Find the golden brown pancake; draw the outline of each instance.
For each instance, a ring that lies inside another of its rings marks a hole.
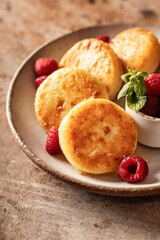
[[[60,123],[63,118],[68,112],[68,111],[78,103],[85,100],[89,98],[104,98],[108,99],[108,94],[106,89],[104,85],[95,77],[83,70],[73,67],[71,68],[66,68],[60,69],[51,74],[39,87],[36,94],[35,101],[35,112],[38,120],[44,129],[48,131],[52,126],[58,129]]]
[[[160,65],[159,65],[155,72],[155,73],[159,73],[160,75]]]
[[[109,99],[113,100],[120,89],[122,85],[122,81],[120,77],[123,73],[122,67],[121,63],[116,55],[110,46],[102,41],[95,39],[86,39],[81,41],[77,43],[70,49],[67,52],[62,58],[59,64],[61,68],[62,67],[66,67],[75,66],[79,68],[84,69],[91,73],[93,75],[97,77],[106,87],[108,91],[109,95]]]
[[[62,121],[59,130],[59,135],[60,145],[63,152],[66,158],[74,167],[80,171],[95,174],[100,174],[110,172],[115,170],[118,168],[119,164],[124,157],[132,154],[136,148],[137,142],[137,130],[136,125],[134,121],[131,116],[127,113],[120,107],[112,101],[104,99],[89,99],[78,104],[72,109],[69,112]]]
[[[160,62],[160,46],[158,41],[151,31],[144,29],[136,27],[137,28],[131,28],[124,31],[115,36],[110,43],[110,45],[118,56],[121,59],[124,66],[124,70],[127,71],[127,66],[129,66],[133,69],[147,72],[150,74],[155,72]]]

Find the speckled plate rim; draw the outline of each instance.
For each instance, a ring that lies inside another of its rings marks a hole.
[[[103,27],[127,27],[125,28],[140,26],[138,27],[147,28],[149,27],[154,28],[154,27],[146,25],[128,24],[107,24],[109,25],[93,26],[86,28],[80,29],[76,31],[66,34],[56,39],[47,42],[37,48],[29,54],[27,58],[24,59],[24,60],[15,73],[12,79],[8,90],[6,102],[6,113],[9,127],[15,138],[18,144],[26,155],[39,167],[46,172],[68,183],[74,184],[82,189],[87,191],[105,195],[124,197],[133,197],[153,195],[160,194],[160,184],[152,187],[151,186],[147,187],[142,187],[138,188],[134,187],[125,188],[121,187],[109,187],[101,186],[81,181],[67,175],[62,174],[60,171],[56,171],[45,163],[45,162],[33,153],[30,149],[25,143],[20,135],[16,129],[12,116],[12,110],[11,106],[13,89],[16,82],[18,76],[25,66],[28,61],[32,57],[38,52],[46,47],[51,44],[53,44],[60,39],[65,39],[66,36],[72,36],[73,33],[83,32],[85,30],[93,29]],[[155,26],[156,29],[159,26]]]

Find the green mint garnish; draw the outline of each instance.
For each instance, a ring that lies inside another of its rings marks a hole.
[[[135,111],[138,111],[145,105],[147,97],[145,96],[138,96],[133,92],[132,94],[128,95],[127,96],[127,106],[131,109]]]
[[[130,67],[127,67],[128,71],[128,73],[122,75],[121,77],[125,84],[120,91],[117,97],[118,100],[122,97],[126,96],[127,100],[127,106],[131,109],[135,111],[139,111],[145,104],[147,99],[146,92],[146,87],[145,83],[144,78],[148,76],[148,73],[141,71],[136,70],[132,70]]]

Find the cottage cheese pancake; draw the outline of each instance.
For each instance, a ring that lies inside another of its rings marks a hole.
[[[87,39],[80,41],[77,43],[70,49],[67,52],[62,58],[60,62],[60,67],[66,67],[75,66],[86,70],[99,79],[106,87],[108,91],[110,100],[114,99],[116,95],[120,89],[122,85],[122,81],[120,77],[123,73],[122,70],[122,66],[120,61],[110,46],[102,41],[95,39]]]
[[[35,112],[38,120],[44,129],[48,130],[53,126],[58,129],[60,123],[63,118],[68,112],[68,111],[78,103],[85,100],[89,98],[108,98],[108,94],[106,89],[104,85],[95,77],[83,70],[73,67],[71,68],[66,68],[60,69],[51,74],[39,87],[36,94],[35,101]]]
[[[69,112],[62,121],[59,130],[59,135],[60,145],[63,152],[69,162],[77,169],[84,172],[95,174],[100,174],[110,172],[116,170],[124,156],[131,155],[134,151],[136,147],[137,141],[137,129],[134,121],[129,114],[126,113],[123,109],[113,102],[109,100],[103,99],[89,99],[78,104],[73,108]]]
[[[139,28],[130,28],[118,34],[110,43],[110,45],[118,56],[122,61],[124,66],[125,72],[128,65],[129,66],[133,69],[144,71],[148,72],[149,74],[154,73],[159,65],[160,61],[160,46],[158,41],[151,31],[145,29]]]

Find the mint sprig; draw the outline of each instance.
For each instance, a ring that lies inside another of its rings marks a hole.
[[[139,111],[145,104],[147,99],[146,92],[146,87],[145,83],[144,78],[145,77],[149,76],[147,75],[149,74],[143,71],[133,70],[129,67],[127,67],[128,71],[128,73],[122,75],[121,77],[122,79],[125,83],[121,90],[120,91],[117,97],[118,100],[122,97],[126,96],[127,102],[127,106],[131,109],[135,111]]]

